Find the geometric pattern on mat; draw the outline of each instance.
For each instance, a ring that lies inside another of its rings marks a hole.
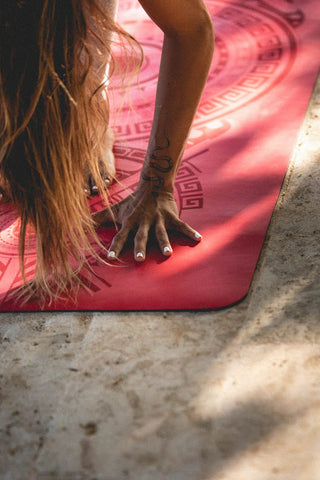
[[[207,0],[207,4],[213,19],[216,33],[215,53],[207,84],[198,110],[175,186],[175,194],[182,218],[203,234],[203,241],[195,246],[177,234],[171,237],[174,253],[169,259],[163,259],[154,242],[150,242],[147,260],[139,266],[133,261],[131,245],[126,246],[120,266],[102,266],[91,262],[98,276],[83,272],[83,280],[88,288],[80,291],[76,302],[60,301],[44,308],[52,310],[123,310],[197,309],[218,308],[233,304],[243,298],[248,291],[267,229],[299,131],[317,73],[320,44],[319,20],[320,6],[315,0],[294,2],[253,0],[232,1]],[[138,180],[151,126],[156,83],[161,51],[162,33],[149,19],[135,0],[120,1],[119,22],[141,42],[146,56],[138,84],[130,88],[130,97],[117,113],[117,105],[119,94],[117,78],[112,79],[110,87],[111,100],[115,112],[113,129],[116,135],[115,151],[119,183],[109,189],[112,202],[119,201],[133,190]],[[38,310],[38,304],[30,302],[21,308],[7,295],[21,284],[17,251],[18,246],[19,220],[15,218],[9,204],[0,205],[0,310]],[[28,245],[27,272],[32,277],[35,261],[35,244]],[[99,229],[102,241],[108,246],[114,233],[114,228]],[[93,212],[103,208],[100,197],[90,200]]]

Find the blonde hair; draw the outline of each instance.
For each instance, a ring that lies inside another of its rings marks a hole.
[[[113,72],[115,64],[111,49],[111,35],[116,35],[122,45],[130,46],[126,58],[136,54],[138,44],[114,22],[113,18],[97,0],[1,0],[0,12],[0,186],[16,208],[21,220],[19,243],[20,265],[28,296],[42,294],[52,299],[68,291],[71,285],[79,283],[78,271],[86,264],[87,253],[97,255],[91,241],[99,242],[91,216],[85,191],[84,170],[90,171],[99,190],[103,191],[104,183],[99,171],[99,158],[102,154],[101,147],[108,127],[109,109],[101,72],[105,72],[109,62],[109,75]],[[32,226],[36,233],[37,258],[34,279],[28,284],[25,275],[25,249],[28,225]]]

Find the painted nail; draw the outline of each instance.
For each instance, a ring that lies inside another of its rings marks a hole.
[[[107,177],[104,181],[107,185],[110,184],[110,179],[108,178]]]
[[[166,246],[165,248],[164,246],[163,252],[164,254],[171,253],[172,253],[172,248],[168,246]]]
[[[95,184],[93,187],[92,185],[92,190],[93,192],[97,192],[98,190],[98,188]]]
[[[115,257],[116,259],[116,253],[114,251],[110,251],[108,254],[108,258],[114,259]]]
[[[136,258],[144,258],[144,254],[142,252],[138,252],[136,255]]]
[[[195,239],[200,240],[202,239],[202,235],[200,233],[196,232],[195,233],[194,235]]]

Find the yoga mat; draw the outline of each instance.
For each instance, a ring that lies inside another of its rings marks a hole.
[[[203,241],[197,245],[178,235],[171,235],[174,255],[166,260],[153,242],[149,245],[147,261],[139,266],[134,262],[131,247],[126,248],[117,266],[101,266],[92,261],[97,276],[83,271],[82,278],[87,288],[80,290],[77,301],[60,301],[44,307],[51,310],[212,309],[236,303],[247,294],[268,226],[317,74],[320,45],[320,5],[318,1],[253,0],[231,1],[207,0],[207,4],[215,25],[216,45],[213,63],[176,182],[175,193],[182,219],[202,233]],[[135,0],[120,1],[119,22],[142,43],[146,56],[137,87],[134,80],[130,92],[130,99],[126,100],[121,111],[114,116],[116,140],[115,151],[118,175],[121,185],[115,184],[110,191],[112,202],[118,201],[132,191],[138,180],[150,131],[161,50],[162,33],[149,19]],[[13,215],[10,204],[3,204],[0,213],[0,310],[37,310],[40,306],[31,302],[21,307],[7,295],[21,283],[17,253],[19,222]],[[32,241],[28,247],[27,272],[31,278],[35,261],[35,249]],[[102,240],[108,247],[115,229],[103,227],[99,231]],[[110,84],[110,96],[116,106],[119,93],[116,77]],[[99,196],[91,200],[93,212],[103,207]]]

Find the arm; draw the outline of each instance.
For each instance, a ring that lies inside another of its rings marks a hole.
[[[178,218],[178,212],[173,196],[173,187],[191,125],[205,84],[213,53],[213,30],[211,21],[203,0],[139,0],[142,6],[153,20],[164,31],[164,39],[157,91],[153,124],[143,168],[138,186],[133,195],[113,207],[113,212],[122,227],[113,240],[110,250],[110,258],[118,257],[130,231],[137,230],[134,253],[137,261],[144,261],[149,229],[154,226],[157,239],[163,255],[170,255],[172,251],[167,233],[167,228],[173,228],[195,240],[200,240],[202,236]],[[94,215],[97,223],[102,223],[110,219],[109,213],[105,210]]]
[[[153,176],[155,170],[150,165],[151,155],[160,156],[160,152],[172,158],[173,165],[171,170],[161,175],[162,187],[168,191],[173,191],[174,182],[191,125],[205,84],[213,53],[213,32],[211,20],[202,0],[161,0],[161,2],[153,0],[140,0],[141,4],[149,15],[164,32],[164,39],[156,99],[153,125],[146,157],[145,167],[143,171]],[[153,182],[153,187],[157,188],[158,184]],[[166,146],[166,150],[159,150]]]

